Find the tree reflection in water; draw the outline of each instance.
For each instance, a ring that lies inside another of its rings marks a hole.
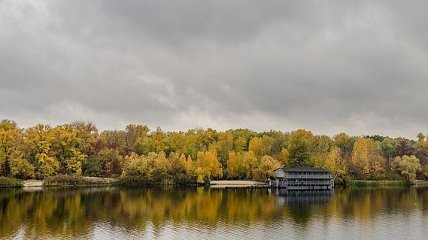
[[[214,229],[221,223],[230,227],[238,226],[250,228],[252,224],[261,224],[268,227],[289,222],[305,227],[314,219],[322,219],[326,221],[334,219],[352,219],[363,222],[371,222],[377,215],[386,214],[409,213],[414,210],[419,210],[426,216],[428,209],[428,190],[420,189],[336,190],[334,194],[314,193],[291,193],[286,194],[280,191],[264,189],[254,190],[230,190],[195,188],[181,188],[159,189],[155,188],[134,190],[107,188],[98,189],[93,188],[69,190],[47,190],[31,192],[20,190],[0,190],[0,237],[7,238],[15,236],[17,232],[24,232],[24,237],[45,236],[83,237],[91,235],[97,225],[106,224],[112,228],[117,228],[127,231],[146,231],[149,225],[156,231],[167,225]]]

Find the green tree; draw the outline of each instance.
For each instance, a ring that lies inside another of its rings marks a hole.
[[[325,135],[320,135],[322,136],[315,136],[313,142],[314,165],[318,167],[322,167],[333,145],[333,140],[329,137]]]
[[[97,176],[99,177],[104,176],[108,177],[115,176],[119,176],[121,173],[122,157],[116,149],[103,148],[103,149],[93,155],[89,156],[83,162],[82,168],[84,175],[91,176]]]
[[[172,170],[172,165],[170,161],[166,158],[166,156],[164,152],[159,152],[161,153],[158,153],[153,163],[153,181],[159,183],[163,183],[165,184],[172,183],[172,178],[171,173],[173,169]]]
[[[194,163],[189,155],[186,159],[186,156],[184,154],[176,153],[171,153],[169,157],[169,161],[171,162],[172,168],[171,174],[175,184],[180,184],[195,183],[196,181],[196,176]]]
[[[391,168],[391,162],[396,155],[397,157],[397,143],[394,139],[387,137],[383,139],[383,140],[380,144],[380,145],[382,152],[382,153],[386,160],[386,169],[388,172]]]
[[[56,155],[56,159],[58,159],[60,163],[60,172],[69,174],[82,175],[82,164],[83,160],[87,157],[82,151],[82,139],[78,138],[77,134],[78,132],[69,125],[61,125],[63,126],[58,126],[52,129],[53,135],[53,139],[52,148]]]
[[[348,135],[344,133],[341,133],[334,136],[334,144],[338,147],[339,147],[341,152],[342,158],[346,159],[347,158],[351,156],[353,149],[354,144],[357,138],[349,136]]]
[[[130,124],[126,126],[126,136],[125,145],[126,143],[125,151],[127,155],[133,152],[138,154],[142,154],[144,153],[142,147],[141,149],[140,140],[143,138],[147,137],[150,130],[147,126],[143,125]]]
[[[12,176],[16,178],[25,179],[34,178],[35,174],[35,169],[33,165],[32,165],[26,160],[19,157],[17,158],[13,158],[11,162],[10,163],[10,168],[11,176]]]
[[[288,165],[291,167],[312,167],[315,165],[313,155],[312,145],[313,139],[313,134],[309,131],[300,129],[291,133],[288,144],[288,150],[289,156]]]
[[[397,163],[399,172],[403,175],[410,181],[414,181],[416,177],[417,172],[422,170],[421,165],[419,159],[414,156],[415,155],[409,156],[404,155],[406,156],[399,157],[399,156],[395,158],[394,162],[396,162]]]

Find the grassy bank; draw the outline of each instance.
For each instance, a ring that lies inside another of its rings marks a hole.
[[[5,177],[0,177],[0,188],[19,188],[23,187],[23,182],[17,179]]]
[[[109,178],[108,178],[87,177],[68,175],[57,175],[59,176],[49,177],[45,179],[44,180],[43,186],[46,187],[69,187],[90,186],[107,186],[114,185],[117,181],[113,179]]]
[[[409,182],[402,180],[350,180],[346,182],[346,187],[361,188],[373,188],[392,187],[402,187],[409,186]]]
[[[128,176],[124,177],[121,177],[115,184],[116,186],[133,188],[138,187],[150,187],[157,186],[155,187],[162,186],[198,186],[205,185],[207,184],[202,184],[196,183],[196,181],[192,182],[184,181],[175,182],[171,180],[166,179],[162,181],[156,181],[158,182],[151,181],[139,176]]]

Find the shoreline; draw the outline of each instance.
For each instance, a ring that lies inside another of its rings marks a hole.
[[[129,186],[120,183],[120,179],[95,177],[80,177],[63,175],[63,176],[42,180],[31,179],[27,180],[16,180],[21,183],[20,185],[2,186],[2,188],[20,188],[29,189],[52,188],[97,187],[122,187],[126,188],[145,187],[155,187],[170,186],[189,187],[202,186],[214,189],[248,189],[271,188],[267,183],[260,182],[249,180],[212,180],[208,183],[200,185],[201,184],[167,184],[169,185],[161,184],[141,184],[133,186]],[[417,180],[411,183],[400,180],[351,180],[343,186],[338,186],[336,187],[355,188],[380,188],[403,187],[414,187],[419,188],[428,187],[428,181],[424,180]]]

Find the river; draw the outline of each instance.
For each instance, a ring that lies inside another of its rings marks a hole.
[[[201,188],[137,189],[93,188],[62,190],[0,190],[0,238],[5,239],[183,239],[328,239],[428,239],[428,189],[337,189],[331,193],[320,192],[288,193],[265,189],[249,190],[232,190]]]

